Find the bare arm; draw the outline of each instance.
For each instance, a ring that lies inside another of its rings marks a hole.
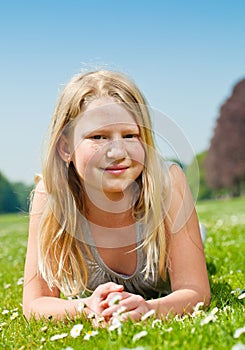
[[[170,228],[167,224],[168,230],[167,234],[171,236],[170,239],[169,263],[168,268],[172,290],[173,292],[166,297],[147,301],[148,305],[156,310],[158,314],[165,315],[172,311],[175,314],[181,314],[184,312],[191,312],[194,306],[199,302],[204,302],[205,305],[209,305],[210,299],[210,290],[203,247],[198,220],[191,193],[185,177],[181,169],[174,164],[170,169],[170,173],[172,192],[168,214],[172,223]]]
[[[48,205],[47,200],[47,196],[42,181],[40,181],[36,188],[30,214],[29,233],[26,257],[25,265],[24,278],[23,301],[23,313],[28,319],[32,314],[37,318],[42,316],[46,317],[53,316],[64,315],[66,310],[74,314],[75,310],[75,306],[73,302],[59,299],[60,294],[57,288],[50,289],[39,273],[38,268],[38,239],[37,234],[41,216],[46,205]]]
[[[60,291],[55,287],[51,290],[38,271],[38,229],[42,213],[47,204],[47,196],[42,180],[37,186],[34,197],[30,215],[29,234],[26,257],[24,276],[23,305],[23,312],[28,320],[32,315],[37,319],[41,317],[47,318],[51,316],[57,319],[61,319],[68,315],[71,317],[75,316],[78,312],[78,305],[82,302],[89,307],[83,310],[85,315],[89,314],[92,310],[99,315],[103,310],[99,303],[106,298],[109,293],[114,292],[121,292],[123,288],[122,286],[111,283],[107,283],[98,287],[90,297],[82,299],[66,300],[60,298]]]
[[[193,306],[198,302],[202,301],[209,306],[210,298],[210,289],[203,246],[201,238],[199,224],[190,189],[187,182],[184,174],[178,166],[174,165],[170,170],[172,186],[173,190],[170,204],[169,213],[172,222],[172,226],[168,233],[171,237],[170,250],[170,262],[168,268],[171,282],[172,292],[171,297],[174,301],[174,308],[177,313],[185,311],[191,311]],[[165,299],[164,303],[169,303],[170,295]],[[181,303],[178,302],[180,297]]]
[[[165,315],[171,312],[175,314],[183,314],[183,312],[192,312],[195,305],[199,302],[203,302],[208,307],[210,300],[210,289],[207,275],[205,259],[202,246],[202,242],[200,238],[199,227],[195,211],[193,211],[192,215],[183,229],[172,236],[172,243],[170,259],[169,273],[173,292],[166,297],[147,301],[148,305],[156,310],[159,315]],[[189,227],[191,231],[188,230]]]

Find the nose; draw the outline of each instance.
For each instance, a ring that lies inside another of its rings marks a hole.
[[[107,157],[111,159],[121,159],[125,158],[127,154],[125,146],[123,140],[114,140],[113,142],[112,140],[108,146],[107,153]]]

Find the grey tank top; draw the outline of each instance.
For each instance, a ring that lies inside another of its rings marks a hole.
[[[137,263],[135,271],[132,275],[123,275],[116,272],[109,268],[102,259],[99,254],[95,244],[94,243],[87,220],[83,219],[83,230],[87,244],[92,254],[93,260],[90,259],[84,251],[84,253],[87,258],[88,280],[87,288],[93,292],[98,286],[107,282],[113,282],[124,286],[124,290],[128,292],[141,295],[146,299],[156,298],[160,296],[167,296],[171,291],[169,276],[164,280],[159,276],[157,266],[155,266],[155,272],[156,276],[155,281],[151,272],[146,280],[145,277],[144,269],[146,265],[146,252],[141,248],[137,248]],[[137,247],[141,244],[145,225],[141,223],[136,223],[136,237]],[[82,291],[79,296],[82,297],[87,296],[89,292]]]

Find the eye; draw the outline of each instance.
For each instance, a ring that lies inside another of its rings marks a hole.
[[[130,139],[136,138],[140,135],[134,134],[127,134],[123,136],[125,137],[123,138]]]
[[[97,134],[99,135],[94,135],[90,137],[91,139],[96,140],[101,140],[106,139],[106,137],[102,135],[101,135]]]

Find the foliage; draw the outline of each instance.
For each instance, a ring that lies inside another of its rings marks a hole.
[[[208,199],[212,198],[213,194],[213,190],[209,187],[208,186],[205,179],[204,170],[203,164],[206,156],[206,151],[199,154],[195,157],[190,165],[186,167],[185,172],[188,179],[189,184],[193,194],[195,190],[195,180],[197,176],[196,167],[196,161],[198,166],[199,172],[199,183],[198,197],[196,198],[199,200]]]
[[[207,181],[211,188],[230,188],[234,195],[241,195],[241,186],[243,186],[245,181],[245,140],[244,136],[245,126],[245,78],[236,84],[231,95],[220,108],[220,115],[219,115],[205,163]]]
[[[30,194],[33,188],[33,185],[27,185],[22,182],[16,182],[11,184],[14,191],[17,196],[19,203],[19,210],[26,212],[28,212],[29,208],[30,200]]]
[[[198,215],[202,223],[206,225],[208,234],[205,244],[205,251],[212,292],[212,300],[210,310],[205,310],[181,317],[171,317],[167,320],[160,320],[156,321],[152,318],[134,324],[127,322],[119,329],[110,332],[107,328],[97,328],[98,334],[85,341],[84,337],[87,332],[94,329],[91,323],[80,318],[72,321],[68,319],[64,322],[57,322],[50,320],[31,321],[27,322],[22,315],[21,307],[23,275],[23,270],[27,240],[28,216],[12,214],[0,216],[0,238],[4,248],[0,253],[0,349],[70,349],[91,349],[115,350],[136,349],[140,350],[175,349],[231,349],[236,343],[245,343],[245,332],[239,336],[244,326],[245,299],[238,299],[239,295],[245,287],[245,254],[245,242],[244,233],[245,217],[244,210],[245,198],[231,200],[215,201],[203,201],[197,204]],[[71,337],[70,332],[74,325],[80,323],[84,324],[80,335],[76,338]],[[64,338],[51,341],[51,336],[63,334]],[[132,338],[139,333],[142,337],[138,339]]]
[[[18,197],[17,196],[13,189],[11,184],[7,179],[1,172],[0,175],[0,213],[9,212],[15,212],[19,205]]]
[[[11,183],[0,171],[0,213],[8,213],[22,211],[26,212],[28,211],[29,203],[29,198],[32,187],[24,184],[23,182]]]
[[[207,150],[196,155],[192,162],[187,166],[186,166],[184,170],[189,184],[194,197],[194,199],[201,200],[211,199],[224,198],[230,197],[230,193],[229,189],[221,188],[223,189],[214,189],[210,187],[207,183],[206,178],[206,170],[204,166],[207,154]]]

